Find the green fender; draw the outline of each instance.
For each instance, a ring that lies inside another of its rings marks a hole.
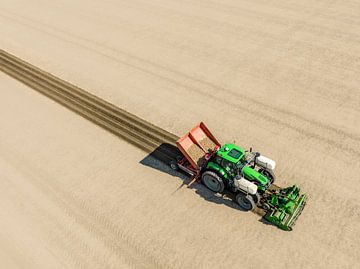
[[[229,178],[229,174],[227,173],[225,169],[216,163],[210,161],[207,165],[207,169],[213,170],[219,173],[219,175],[221,175],[224,179],[228,179]]]

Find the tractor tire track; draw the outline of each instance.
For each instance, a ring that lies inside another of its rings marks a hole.
[[[174,158],[179,154],[175,147],[175,142],[178,137],[119,108],[87,92],[44,71],[39,69],[24,61],[2,50],[0,52],[0,70],[19,81],[25,84],[84,117],[141,149],[148,153],[152,153],[156,157],[162,161],[167,162]]]

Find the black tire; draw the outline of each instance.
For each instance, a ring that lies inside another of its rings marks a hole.
[[[270,205],[269,205],[265,203],[263,204],[263,208],[266,212],[270,211],[271,208]]]
[[[265,168],[261,168],[257,171],[260,173],[264,176],[270,180],[271,184],[273,184],[274,183],[276,178],[275,175],[272,170]]]
[[[179,169],[178,165],[175,161],[171,161],[169,164],[170,168],[175,171],[177,171]]]
[[[253,195],[252,196],[255,203],[256,204],[258,204],[259,203],[261,198],[259,193],[258,192]]]
[[[239,205],[240,207],[246,211],[249,211],[255,208],[255,203],[253,197],[251,195],[247,195],[242,193],[238,193],[236,197],[236,201]]]
[[[214,192],[219,192],[219,193],[223,192],[225,187],[224,183],[222,179],[219,175],[212,171],[206,171],[202,174],[201,179],[202,183],[209,189]]]

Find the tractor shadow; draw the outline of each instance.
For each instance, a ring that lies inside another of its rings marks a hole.
[[[175,146],[168,144],[162,144],[156,149],[139,162],[139,163],[143,165],[162,172],[176,178],[181,182],[178,188],[175,189],[172,194],[174,194],[178,191],[183,188],[187,188],[195,190],[195,193],[207,201],[218,204],[227,206],[240,211],[244,211],[234,200],[233,194],[225,191],[223,194],[217,194],[209,190],[205,186],[198,182],[194,182],[190,187],[189,184],[191,180],[190,176],[186,174],[181,171],[176,171],[172,170],[168,164],[171,160],[167,155],[163,153],[165,148],[168,153],[169,149],[175,152],[179,152]]]

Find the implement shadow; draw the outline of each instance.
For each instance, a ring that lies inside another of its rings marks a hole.
[[[190,186],[188,185],[191,181],[190,176],[181,171],[175,171],[169,167],[169,163],[174,160],[176,160],[176,156],[182,156],[177,147],[167,143],[163,143],[152,152],[139,162],[139,163],[143,165],[162,172],[176,178],[181,182],[178,188],[176,188],[172,194],[174,194],[182,188],[189,188],[195,190],[195,193],[207,201],[210,202],[227,206],[240,211],[245,211],[240,207],[238,206],[236,202],[234,202],[234,198],[232,193],[226,192],[220,195],[213,192],[208,189],[203,185],[201,183],[195,182]]]

